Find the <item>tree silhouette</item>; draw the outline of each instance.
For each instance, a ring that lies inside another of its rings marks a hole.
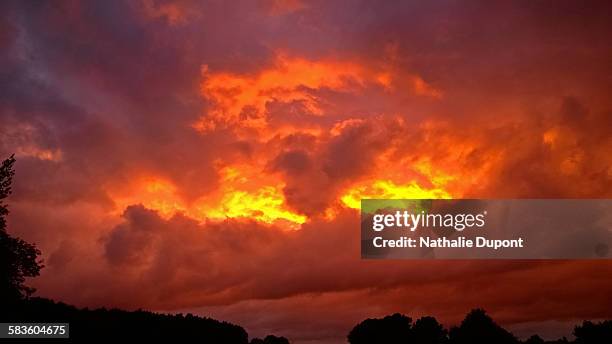
[[[533,335],[527,339],[524,343],[527,344],[543,344],[546,342],[538,335]]]
[[[411,327],[412,319],[402,314],[396,313],[381,319],[367,319],[354,327],[350,332],[348,336],[349,343],[354,344],[363,344],[382,343],[393,344],[408,343],[411,336]]]
[[[434,317],[427,316],[419,319],[413,324],[412,331],[411,342],[418,344],[439,344],[448,342],[447,332],[444,328]]]
[[[290,344],[289,340],[284,337],[279,337],[272,335],[267,335],[263,340],[259,338],[253,338],[250,342],[250,344]]]
[[[0,296],[6,304],[13,303],[28,297],[36,290],[25,285],[25,278],[38,276],[41,268],[42,268],[41,261],[36,261],[41,252],[34,245],[13,237],[8,234],[6,226],[7,225],[6,218],[9,212],[8,208],[3,200],[11,194],[11,185],[14,174],[13,165],[15,161],[14,155],[3,161],[0,167]]]
[[[582,325],[575,327],[574,332],[576,339],[575,343],[580,344],[597,344],[612,343],[612,320],[607,320],[602,322],[596,323],[589,321],[584,321]]]
[[[449,342],[452,344],[487,344],[491,343],[504,344],[515,344],[519,341],[509,332],[497,324],[488,316],[484,310],[480,309],[474,309],[466,315],[459,327],[452,328],[449,333]]]
[[[349,343],[353,344],[388,343],[401,343],[406,344],[410,343],[421,344],[443,344],[448,342],[447,332],[444,328],[435,318],[427,316],[419,319],[413,324],[411,318],[401,314],[397,313],[380,319],[367,319],[354,327],[351,331],[348,336]]]
[[[468,313],[459,327],[455,327],[448,331],[434,318],[429,316],[422,317],[412,324],[411,318],[397,313],[380,319],[367,319],[356,325],[348,334],[348,340],[350,344],[392,343],[417,344],[452,344],[456,343],[485,344],[497,343],[506,344],[516,344],[520,343],[529,344],[612,344],[612,319],[596,323],[585,321],[574,329],[575,341],[570,341],[565,337],[555,340],[545,341],[539,335],[534,335],[524,341],[519,341],[509,332],[497,324],[481,309],[474,309]],[[250,344],[265,344],[262,340],[257,341],[253,340]]]

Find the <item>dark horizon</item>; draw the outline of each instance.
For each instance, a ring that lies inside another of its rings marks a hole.
[[[0,321],[26,323],[70,323],[69,337],[70,341],[101,340],[111,340],[119,338],[126,340],[184,340],[220,343],[249,344],[285,344],[296,343],[289,338],[269,334],[260,338],[249,335],[241,326],[191,314],[161,314],[140,310],[129,312],[116,309],[78,309],[72,306],[37,297],[27,297],[0,311]],[[436,317],[426,316],[415,319],[400,313],[396,313],[380,318],[368,318],[354,325],[345,337],[349,344],[402,343],[429,344],[485,344],[489,343],[506,344],[605,344],[612,340],[612,320],[597,322],[584,321],[574,326],[571,338],[565,336],[551,340],[543,339],[539,333],[531,333],[528,338],[522,340],[498,324],[483,309],[472,309],[457,326],[445,326],[437,321]]]

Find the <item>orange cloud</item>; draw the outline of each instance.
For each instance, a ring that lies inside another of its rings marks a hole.
[[[0,145],[9,145],[13,146],[13,153],[18,157],[24,157],[33,158],[45,161],[49,161],[58,162],[62,160],[63,154],[62,150],[58,148],[47,147],[39,141],[43,141],[39,128],[29,123],[17,121],[9,121],[2,123],[0,130]]]
[[[26,146],[21,146],[16,148],[15,153],[17,157],[33,157],[41,160],[58,161],[62,160],[62,154],[61,150],[57,149],[52,150],[50,149],[45,149],[38,147],[34,145],[28,145]]]
[[[190,16],[194,15],[193,11],[191,11],[186,3],[177,1],[160,3],[153,0],[141,0],[142,9],[146,17],[153,19],[161,18],[167,21],[168,24],[173,25],[180,25],[184,24],[188,21]]]
[[[141,204],[147,208],[157,211],[162,217],[167,219],[179,212],[187,212],[187,207],[182,198],[178,196],[176,187],[171,181],[157,177],[136,177],[130,184],[118,189],[109,189],[108,192],[115,204],[114,214],[121,214],[128,206],[136,204]]]
[[[258,183],[253,183],[252,179],[257,175],[256,170],[248,165],[237,165],[220,167],[220,186],[216,191],[205,195],[191,202],[187,202],[180,196],[174,183],[166,179],[157,177],[145,177],[137,178],[126,187],[116,190],[109,189],[109,193],[115,204],[115,214],[120,214],[130,205],[140,204],[149,209],[157,211],[162,218],[168,219],[178,214],[182,214],[200,221],[212,220],[219,221],[231,218],[246,218],[267,223],[282,223],[291,228],[306,222],[306,217],[294,212],[286,207],[281,184],[275,183],[270,178],[267,184],[264,178],[258,178]]]
[[[417,76],[413,76],[412,81],[413,87],[415,94],[435,98],[442,98],[442,92],[434,88],[430,85],[425,82],[422,78]]]
[[[254,75],[239,75],[228,73],[215,73],[209,72],[207,67],[203,68],[203,81],[201,88],[203,96],[212,103],[213,107],[201,121],[195,124],[196,128],[203,131],[213,130],[218,127],[228,127],[238,125],[245,128],[262,129],[267,126],[267,104],[272,101],[281,101],[286,103],[297,102],[303,105],[312,116],[319,116],[323,114],[316,97],[310,93],[309,89],[329,88],[335,90],[347,89],[353,83],[359,84],[363,83],[363,68],[357,64],[348,62],[322,61],[314,61],[278,54],[272,67],[259,72]]]
[[[332,59],[310,60],[281,53],[277,53],[272,66],[252,74],[242,75],[224,72],[213,72],[206,66],[202,67],[203,80],[201,87],[202,94],[212,105],[204,117],[194,124],[195,129],[205,132],[221,128],[238,128],[262,131],[268,127],[269,114],[268,107],[273,101],[288,104],[300,104],[309,116],[322,116],[326,115],[322,106],[322,100],[313,90],[330,90],[340,92],[357,92],[368,85],[372,85],[389,90],[393,89],[393,77],[389,71],[381,70],[353,61]],[[433,97],[441,97],[441,92],[430,86],[418,76],[410,76],[413,88],[410,92],[419,95]]]

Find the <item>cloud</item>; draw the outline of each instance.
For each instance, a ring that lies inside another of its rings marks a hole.
[[[320,95],[320,91],[330,91],[336,93],[357,93],[367,87],[390,88],[391,78],[385,71],[377,71],[376,66],[364,65],[358,61],[343,60],[335,58],[312,60],[291,56],[282,52],[275,52],[273,65],[257,72],[244,75],[239,75],[232,73],[211,71],[207,64],[202,67],[203,80],[201,86],[202,94],[212,105],[205,116],[193,126],[203,132],[226,128],[255,130],[270,135],[288,130],[297,130],[295,125],[288,128],[270,128],[270,118],[274,115],[269,112],[270,104],[298,106],[304,114],[315,118],[327,115],[323,105],[331,102]],[[429,85],[419,76],[410,76],[413,86],[401,90],[421,96],[440,97],[442,93]]]
[[[40,245],[48,265],[34,282],[40,294],[84,306],[108,305],[172,310],[197,309],[236,321],[261,334],[273,328],[296,339],[338,341],[356,321],[397,311],[435,315],[453,322],[473,306],[484,306],[506,323],[611,316],[603,306],[612,281],[603,277],[610,266],[605,262],[386,262],[360,261],[358,251],[356,202],[360,197],[609,198],[612,188],[609,81],[609,4],[578,7],[565,2],[552,14],[547,6],[485,3],[467,6],[450,3],[406,3],[382,7],[371,3],[231,2],[194,3],[147,1],[140,3],[1,3],[0,60],[0,155],[18,154],[15,188],[11,200],[10,231]],[[587,294],[590,302],[577,302]]]
[[[142,0],[141,5],[142,13],[148,18],[154,20],[160,18],[164,20],[170,25],[184,25],[187,21],[191,19],[190,17],[197,15],[197,11],[194,9],[189,7],[189,3],[180,1],[156,3],[154,0]]]
[[[274,16],[285,15],[293,13],[304,9],[308,7],[303,1],[299,0],[273,0],[269,1],[261,1],[268,9],[270,15]]]
[[[172,309],[179,307],[192,307],[202,304],[229,304],[248,299],[277,299],[308,293],[313,293],[396,287],[408,283],[418,286],[455,278],[462,280],[461,276],[474,267],[470,264],[459,264],[454,268],[436,274],[399,262],[382,263],[362,261],[358,258],[358,237],[351,234],[358,225],[357,212],[346,209],[332,220],[322,219],[307,223],[296,231],[251,220],[234,220],[198,222],[180,214],[165,220],[156,212],[140,206],[130,206],[123,215],[124,220],[103,237],[104,255],[113,276],[120,276],[122,287],[106,297],[125,307],[133,307],[140,303],[152,308]],[[492,273],[504,272],[508,269],[499,264],[490,264]],[[442,262],[422,262],[434,268]],[[312,255],[312,248],[317,248],[317,255]],[[153,283],[157,288],[146,288]],[[506,264],[511,270],[517,268]],[[99,293],[109,292],[99,289]]]

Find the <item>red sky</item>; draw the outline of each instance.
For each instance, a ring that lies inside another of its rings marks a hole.
[[[40,295],[82,306],[111,306],[179,312],[190,311],[242,324],[252,335],[275,333],[301,343],[341,343],[352,326],[363,319],[402,311],[410,316],[433,315],[447,325],[456,324],[469,309],[483,306],[495,319],[522,335],[535,331],[553,336],[570,334],[570,325],[582,319],[611,318],[612,263],[604,261],[361,261],[359,255],[357,200],[368,197],[577,198],[609,198],[612,194],[612,100],[611,6],[605,2],[385,2],[284,0],[197,3],[177,1],[2,3],[0,22],[0,154],[17,153],[17,171],[9,221],[10,232],[39,245],[47,266],[32,283]]]

